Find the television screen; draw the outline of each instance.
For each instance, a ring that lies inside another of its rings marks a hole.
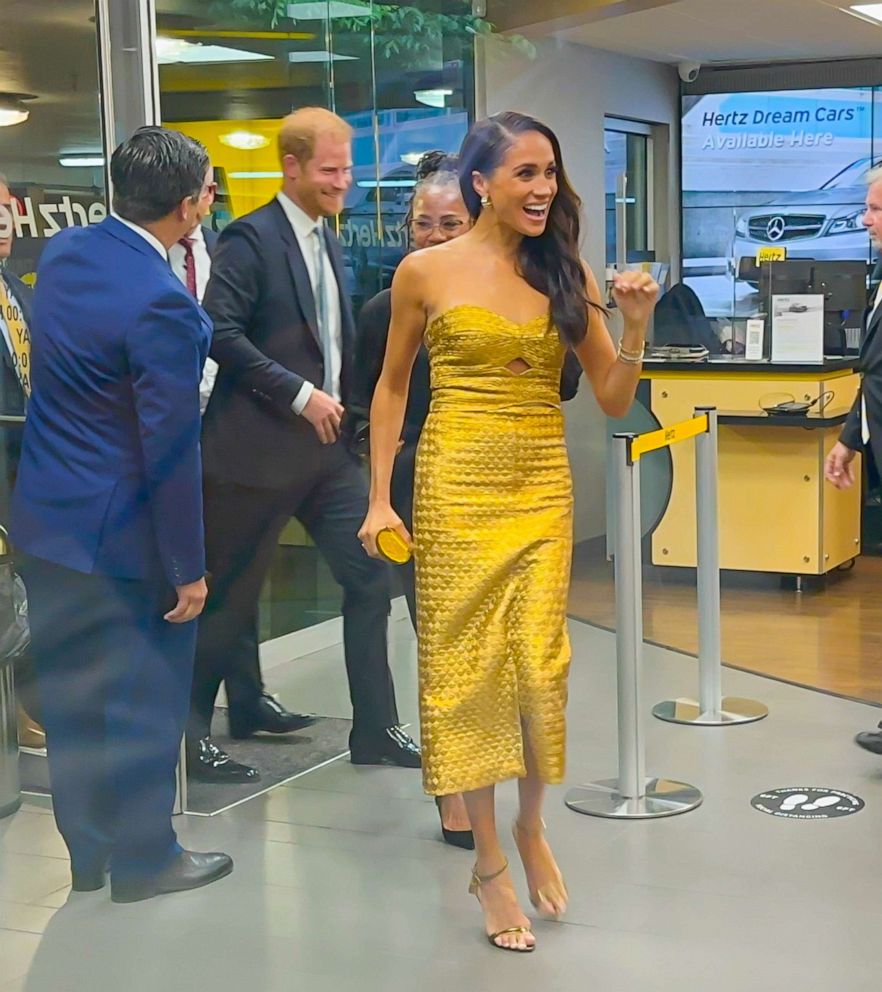
[[[697,293],[709,317],[751,316],[759,307],[757,280],[739,278],[761,252],[791,259],[870,261],[872,247],[861,223],[867,170],[882,163],[882,142],[876,136],[882,123],[882,89],[867,87],[717,94],[684,97],[682,111],[683,278]]]

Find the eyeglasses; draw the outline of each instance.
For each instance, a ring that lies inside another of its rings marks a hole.
[[[209,194],[215,196],[217,192],[218,186],[217,182],[212,182],[204,184],[201,194],[203,196]]]
[[[425,235],[430,235],[436,230],[443,234],[447,234],[451,235],[455,234],[464,226],[465,222],[461,220],[452,218],[446,218],[439,223],[434,223],[427,219],[417,219],[411,222],[411,227],[413,232]]]

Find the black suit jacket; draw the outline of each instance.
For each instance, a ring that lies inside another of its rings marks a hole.
[[[292,412],[293,401],[307,380],[320,388],[325,374],[315,303],[307,268],[295,235],[280,203],[275,200],[230,224],[221,234],[212,258],[212,272],[202,304],[214,322],[214,335],[210,355],[219,365],[218,379],[204,418],[203,451],[206,478],[264,489],[285,489],[323,463],[322,447],[310,422]],[[354,326],[349,304],[343,293],[344,279],[342,255],[336,239],[328,233],[328,251],[340,293],[342,340],[341,398],[345,407],[350,383]]]
[[[219,235],[217,232],[210,228],[203,226],[203,237],[209,258],[213,259],[214,253],[219,239]]]
[[[877,466],[882,465],[882,304],[874,309],[868,309],[865,315],[859,359],[862,376],[861,388],[840,435],[840,440],[848,447],[854,450],[865,450],[862,438],[861,397],[865,398],[872,454]]]

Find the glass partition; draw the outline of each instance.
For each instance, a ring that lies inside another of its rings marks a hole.
[[[468,127],[474,104],[473,33],[470,28],[471,4],[462,0],[427,0],[395,5],[356,0],[295,0],[285,3],[256,0],[166,0],[156,18],[162,121],[204,142],[211,156],[219,191],[210,223],[215,230],[273,198],[282,181],[275,143],[281,118],[297,107],[323,105],[344,117],[354,128],[354,181],[336,226],[345,257],[347,291],[356,314],[365,301],[387,286],[406,249],[403,225],[418,159],[427,149],[457,150]],[[328,571],[301,527],[293,521],[283,534],[263,600],[261,637],[278,636],[339,615],[340,594]]]

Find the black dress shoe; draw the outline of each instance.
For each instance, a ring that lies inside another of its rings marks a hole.
[[[288,712],[274,697],[264,693],[254,710],[243,714],[230,711],[229,718],[230,735],[235,739],[246,739],[258,733],[287,734],[304,728],[314,723],[317,718],[314,714],[300,714]]]
[[[259,781],[261,776],[257,769],[236,761],[212,741],[210,737],[204,737],[194,743],[187,742],[187,769],[188,777],[198,781],[213,783],[247,783]]]
[[[72,882],[71,887],[74,892],[89,892],[101,890],[106,884],[107,865],[103,865],[99,868],[78,868],[72,865],[71,870]]]
[[[419,748],[400,726],[393,726],[368,737],[356,738],[350,734],[350,762],[358,765],[377,764],[413,768],[421,768],[421,753]]]
[[[233,861],[228,855],[221,853],[198,853],[184,850],[177,855],[170,865],[157,875],[144,878],[117,881],[111,878],[111,898],[113,902],[122,903],[141,901],[160,894],[189,890],[205,886],[230,874],[233,869]]]
[[[451,830],[444,826],[442,806],[442,797],[436,795],[435,800],[441,822],[441,829],[444,842],[451,846],[457,847],[461,849],[471,851],[475,849],[475,844],[472,830]]]
[[[856,735],[855,742],[864,749],[873,753],[882,755],[882,721],[879,725],[879,730],[870,732],[862,732]]]

